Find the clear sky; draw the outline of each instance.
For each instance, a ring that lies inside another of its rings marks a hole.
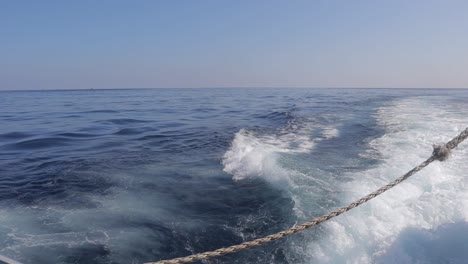
[[[436,87],[447,88],[468,87],[468,1],[443,0],[339,1],[288,0],[278,1],[240,0],[236,1],[210,0],[122,1],[118,0],[40,1],[6,0],[0,2],[0,89],[52,89],[162,87]]]

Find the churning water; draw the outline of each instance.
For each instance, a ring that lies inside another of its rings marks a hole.
[[[468,126],[468,90],[300,89],[134,89],[128,90],[42,91],[0,92],[0,253],[26,263],[134,263],[183,256],[234,244],[276,232],[344,205],[374,190],[406,172],[429,156],[432,144],[447,141]],[[209,263],[464,263],[468,257],[468,145],[465,141],[447,162],[433,164],[406,182],[368,203],[318,227],[265,246],[216,259]]]

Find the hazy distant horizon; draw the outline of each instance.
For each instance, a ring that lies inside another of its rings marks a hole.
[[[147,90],[156,89],[312,89],[351,89],[369,89],[373,90],[386,89],[419,90],[417,89],[426,90],[464,90],[468,89],[468,87],[465,88],[461,87],[457,88],[447,87],[129,87],[125,88],[84,88],[44,89],[1,89],[0,87],[0,92],[31,91],[75,91],[98,90],[142,90],[149,89]]]

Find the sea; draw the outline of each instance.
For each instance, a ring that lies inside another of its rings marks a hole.
[[[468,126],[468,89],[334,89],[270,88],[206,88],[202,89],[152,89],[0,91],[0,254],[26,264],[59,263],[134,264],[179,257],[232,245],[281,231],[348,204],[399,177],[431,155],[432,145],[448,141]],[[266,245],[200,263],[305,263],[425,263],[466,263],[468,250],[468,142],[463,142],[445,162],[435,162],[400,185],[363,205],[316,227]]]

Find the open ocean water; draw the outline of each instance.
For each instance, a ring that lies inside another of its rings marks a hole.
[[[282,230],[347,204],[398,177],[428,157],[434,143],[446,142],[468,126],[468,90],[382,89],[129,89],[125,90],[25,91],[0,92],[0,253],[26,263],[138,263],[182,256],[235,244]],[[207,263],[465,263],[468,256],[468,142],[464,142],[453,153],[450,159],[443,163],[436,162],[404,183],[370,202],[318,227],[267,245],[216,259]]]

